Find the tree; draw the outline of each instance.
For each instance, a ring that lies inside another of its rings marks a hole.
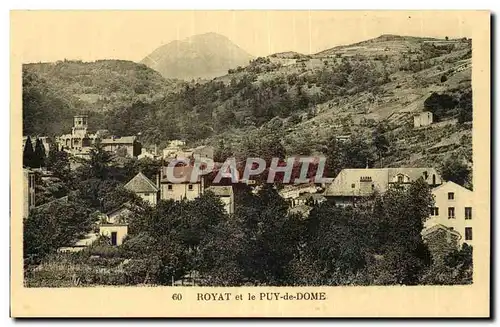
[[[56,146],[52,142],[50,145],[50,150],[46,161],[46,165],[49,170],[52,171],[53,175],[58,178],[65,183],[67,187],[73,186],[72,179],[72,174],[70,168],[70,164],[68,154],[67,152],[62,150],[58,150]]]
[[[473,280],[473,248],[464,242],[461,249],[458,249],[450,253],[445,257],[443,262],[440,262],[431,266],[427,273],[422,276],[421,281],[422,284],[441,285],[471,284]]]
[[[80,169],[80,173],[84,175],[81,179],[84,180],[90,178],[97,178],[103,180],[109,177],[110,170],[110,166],[113,158],[112,154],[104,149],[100,141],[96,140],[89,153],[89,158],[84,160],[84,166]]]
[[[377,153],[379,161],[379,164],[382,168],[383,164],[382,162],[383,156],[388,151],[389,143],[386,138],[384,134],[386,131],[384,126],[380,125],[378,125],[375,130],[373,134],[373,142],[375,146]]]
[[[301,271],[296,277],[300,280],[306,280],[310,283],[320,285],[335,285],[350,284],[347,277],[362,271],[366,264],[365,255],[370,252],[371,241],[367,232],[367,228],[370,222],[361,210],[352,207],[340,208],[331,203],[325,203],[313,208],[306,223],[306,242],[301,261],[307,263],[310,267],[308,272]]]
[[[462,94],[459,99],[458,106],[459,110],[458,121],[460,123],[468,122],[473,120],[472,101],[472,91],[469,90],[469,91]]]
[[[433,92],[424,102],[424,107],[428,110],[432,112],[437,121],[449,116],[449,111],[456,106],[456,102],[451,95],[444,94],[440,94]]]
[[[382,283],[413,285],[417,284],[422,274],[431,262],[430,254],[422,239],[421,234],[425,220],[429,218],[430,208],[433,204],[433,198],[428,184],[421,177],[406,189],[401,187],[395,187],[388,190],[383,196],[379,196],[376,200],[374,213],[377,229],[376,234],[380,239],[377,250],[384,256],[377,271],[373,271],[372,280]]]
[[[31,139],[28,135],[27,137],[23,151],[23,166],[26,167],[34,168],[35,163],[34,160],[35,160],[33,146],[31,140]]]
[[[41,140],[42,139],[37,138],[36,140],[35,147],[33,165],[37,168],[45,167],[46,163],[46,155],[45,148]]]
[[[238,267],[237,271],[243,274],[245,280],[254,285],[291,285],[293,281],[290,264],[297,257],[299,250],[299,239],[303,229],[300,217],[288,214],[288,204],[278,193],[272,184],[264,184],[262,188],[257,194],[253,194],[247,190],[241,190],[235,210],[235,220],[241,222],[241,232],[235,234],[244,240],[237,251],[245,255],[238,257],[236,264],[232,258],[232,268]]]
[[[449,157],[443,163],[440,168],[441,177],[445,180],[454,182],[462,186],[466,186],[470,181],[471,175],[471,171],[467,164],[462,161],[461,158],[457,158]]]
[[[56,251],[59,247],[70,246],[82,236],[90,230],[92,222],[90,218],[90,213],[88,209],[74,202],[70,202],[66,203],[57,201],[53,201],[45,206],[33,209],[28,218],[24,221],[23,244],[24,257],[27,263],[38,263],[45,256]]]

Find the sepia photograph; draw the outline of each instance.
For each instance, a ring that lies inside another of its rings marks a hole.
[[[295,301],[298,306],[319,300],[326,307],[330,292],[404,289],[405,296],[420,289],[468,291],[476,287],[489,291],[489,12],[384,12],[284,11],[15,11],[11,13],[13,55],[18,76],[12,82],[18,99],[10,111],[18,117],[11,154],[19,157],[15,187],[21,207],[11,215],[13,247],[12,260],[18,261],[19,288],[27,292],[79,292],[88,289],[115,292],[167,290],[164,301],[193,302],[242,301]],[[487,297],[479,301],[487,312]],[[481,63],[483,75],[474,75]],[[240,288],[255,290],[238,294]]]

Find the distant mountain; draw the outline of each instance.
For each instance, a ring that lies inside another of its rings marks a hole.
[[[207,34],[196,35],[186,39],[173,41],[156,49],[149,55],[140,62],[159,72],[166,78],[176,78],[186,80],[196,79],[200,78],[205,79],[210,79],[227,74],[228,70],[241,66],[246,66],[253,57],[228,39],[227,37],[214,33],[205,33]]]

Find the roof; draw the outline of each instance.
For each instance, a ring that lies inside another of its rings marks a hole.
[[[364,169],[343,169],[330,185],[326,189],[324,195],[327,196],[370,196],[374,191],[385,192],[388,188],[390,183],[397,182],[398,175],[403,175],[407,177],[407,182],[412,182],[421,177],[430,185],[434,184],[433,175],[436,176],[435,183],[441,184],[441,178],[437,171],[433,168],[366,168]]]
[[[148,178],[141,172],[139,172],[124,186],[126,189],[136,193],[153,193],[158,191],[158,187]]]
[[[410,177],[411,181],[414,181],[421,177],[423,177],[425,181],[430,182],[433,174],[436,175],[438,184],[442,182],[439,174],[436,169],[428,167],[424,168],[388,168],[389,178],[390,181],[395,178],[396,178],[398,174],[403,174]],[[425,178],[425,171],[427,174],[427,178]]]
[[[232,186],[211,186],[207,188],[206,191],[210,191],[214,193],[217,196],[230,196],[234,193],[233,192]]]
[[[101,140],[101,144],[133,144],[136,140],[136,136],[126,136],[122,137],[106,138]]]
[[[105,213],[106,216],[113,215],[115,213],[129,208],[128,202],[126,203],[124,203],[117,207]]]
[[[472,193],[472,191],[452,181],[448,181],[436,187],[431,190],[434,194],[435,191],[441,190],[439,189],[445,188],[450,186],[461,189],[468,192]]]
[[[301,194],[298,198],[300,200],[304,200],[311,199],[315,201],[325,201],[326,199],[322,194],[314,193],[303,193],[305,194]]]
[[[460,239],[462,238],[461,234],[455,230],[450,227],[440,224],[437,224],[430,227],[424,229],[421,233],[422,237],[424,237],[428,236],[433,233],[439,230],[444,230],[452,234],[456,235]]]
[[[181,179],[180,183],[184,182],[190,182],[192,173],[194,168],[193,166],[189,166],[185,166],[163,167],[162,168],[161,179],[161,183],[179,183],[179,182],[179,181],[173,181],[169,179],[169,175],[167,173],[169,169],[172,169],[172,173],[174,178],[177,179]],[[198,176],[197,181],[198,182],[200,182],[202,176]]]

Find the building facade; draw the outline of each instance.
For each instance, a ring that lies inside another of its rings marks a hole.
[[[191,181],[191,175],[194,167],[190,166],[177,166],[172,169],[173,177],[177,180],[170,180],[170,179],[167,173],[168,167],[162,167],[160,182],[160,196],[162,200],[169,200],[180,201],[184,199],[188,200],[192,200],[202,195],[204,187],[204,177],[199,175],[195,182]]]
[[[88,130],[88,115],[76,115],[74,117],[72,130],[70,134],[61,135],[55,139],[59,150],[64,150],[76,157],[84,158],[88,158],[91,148],[99,138],[105,150],[111,152],[115,152],[121,149],[129,156],[136,157],[141,153],[141,146],[135,136],[115,137],[105,138],[109,135],[107,130],[100,130],[95,133],[90,133]]]
[[[432,124],[433,122],[433,116],[432,112],[430,112],[426,111],[414,116],[414,127],[416,128],[428,126]]]
[[[141,144],[137,140],[137,136],[130,136],[118,137],[112,136],[114,137],[106,138],[101,140],[101,144],[106,151],[120,154],[120,151],[123,151],[123,155],[131,157],[136,157],[141,154],[142,150]]]
[[[477,217],[474,217],[473,202],[473,192],[453,182],[449,181],[431,190],[435,200],[435,205],[431,209],[431,214],[424,226],[427,228],[440,224],[457,232],[461,235],[460,243],[464,242],[470,245],[474,244],[474,227]]]
[[[137,195],[152,206],[156,206],[158,198],[159,187],[141,172],[140,172],[130,180],[124,187],[128,190],[135,193]]]
[[[123,242],[128,233],[128,226],[129,225],[125,224],[109,223],[111,224],[101,224],[99,227],[99,233],[102,235],[110,238],[111,245],[116,246],[120,246]]]
[[[351,205],[361,198],[372,196],[375,192],[383,193],[392,186],[399,185],[405,187],[421,177],[429,186],[434,187],[441,184],[442,180],[438,172],[433,168],[367,168],[365,169],[343,169],[331,184],[327,185],[324,196],[333,200],[339,206]]]

